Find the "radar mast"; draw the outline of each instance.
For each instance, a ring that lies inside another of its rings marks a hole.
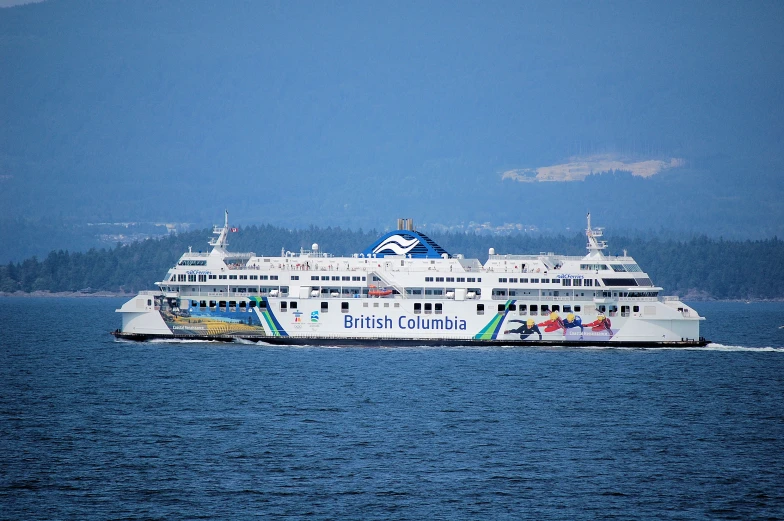
[[[604,228],[599,227],[595,228],[591,228],[591,217],[589,212],[587,215],[587,224],[586,235],[588,239],[587,249],[589,253],[588,253],[587,258],[604,258],[602,250],[606,249],[607,245],[606,241],[598,239],[604,236],[603,235]]]

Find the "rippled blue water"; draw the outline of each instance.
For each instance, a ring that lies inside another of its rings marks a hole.
[[[3,332],[0,371],[0,517],[10,519],[193,519],[197,518],[428,519],[781,519],[784,514],[784,333],[784,304],[701,303],[695,306],[709,318],[705,334],[719,344],[706,349],[676,350],[532,348],[287,348],[211,343],[118,343],[107,333],[119,325],[118,299],[30,299],[0,298],[0,318]]]

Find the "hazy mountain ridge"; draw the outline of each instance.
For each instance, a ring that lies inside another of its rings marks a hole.
[[[351,228],[385,228],[402,214],[423,223],[526,223],[554,232],[581,226],[588,210],[609,226],[753,238],[784,236],[783,131],[781,6],[683,5],[676,9],[620,4],[593,6],[496,5],[492,9],[444,4],[390,6],[351,3],[332,6],[262,3],[228,6],[214,1],[122,3],[55,1],[4,9],[0,21],[0,59],[9,73],[0,102],[0,206],[4,220],[22,218],[51,224],[60,220],[214,222],[228,206],[236,223],[266,222],[299,229],[314,223]],[[527,165],[563,165],[581,149],[591,156],[626,150],[685,160],[686,165],[642,179],[617,171],[572,182],[517,183],[500,175]],[[0,241],[13,250],[15,235],[3,235]],[[708,11],[712,24],[700,24]]]

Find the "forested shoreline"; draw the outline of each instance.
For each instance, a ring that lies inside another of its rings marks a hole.
[[[609,254],[620,254],[625,249],[666,293],[695,299],[760,300],[784,298],[784,241],[777,238],[752,241],[729,241],[701,236],[685,240],[632,237],[609,237]],[[42,261],[34,257],[18,263],[10,263],[0,266],[0,290],[3,294],[44,292],[61,293],[132,293],[145,289],[155,289],[154,285],[190,246],[195,251],[207,251],[209,230],[200,230],[106,249],[91,249],[86,252],[53,251]],[[312,242],[319,243],[321,250],[338,255],[348,255],[361,251],[379,236],[379,232],[315,227],[298,230],[263,225],[246,227],[230,235],[230,249],[272,255],[311,247]],[[585,251],[585,239],[583,234],[533,237],[524,235],[488,236],[449,233],[433,234],[432,238],[453,254],[461,253],[484,261],[491,246],[498,253],[536,254],[542,251],[581,256]]]

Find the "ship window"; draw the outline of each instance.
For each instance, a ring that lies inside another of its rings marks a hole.
[[[499,278],[498,281],[500,283],[505,283],[507,282],[507,278]]]
[[[267,307],[267,302],[263,300],[259,302],[259,308],[262,309],[266,309]]]
[[[206,308],[206,301],[200,301],[199,303],[199,307],[204,308]]]
[[[299,276],[297,275],[292,275],[291,278],[291,280],[299,280]]]
[[[209,301],[209,307],[211,308],[215,308],[216,306],[216,301]]]
[[[464,277],[457,277],[457,282],[466,282],[466,278]]]
[[[196,307],[198,305],[198,301],[192,300],[190,303],[191,307]],[[149,301],[148,304],[149,305],[150,305]]]
[[[477,282],[482,282],[482,281],[481,277],[478,277],[477,280]]]
[[[242,280],[247,280],[248,278],[248,276],[246,275],[239,275],[239,279]]]
[[[520,281],[520,283],[528,283],[528,278],[521,278]]]
[[[323,313],[327,313],[329,309],[329,303],[327,302],[322,301],[320,305],[321,312]]]
[[[349,303],[347,302],[342,302],[341,305],[341,312],[344,313],[348,313],[349,309]]]
[[[289,304],[290,309],[294,310],[297,309],[297,302],[293,301]]]
[[[225,311],[226,309],[226,301],[219,301],[219,307],[221,311]]]
[[[282,301],[280,303],[280,311],[283,312],[287,312],[288,308],[287,303],[288,302]]]
[[[279,290],[282,294],[288,294],[289,290],[290,289],[286,286],[281,286]]]
[[[229,275],[228,279],[229,278],[231,280],[235,280],[239,277],[236,275]]]
[[[440,303],[436,303],[434,307],[435,311],[435,314],[442,314],[442,304]]]
[[[518,308],[518,314],[521,315],[526,315],[527,313],[527,305],[523,304],[520,304]]]
[[[634,278],[606,278],[602,279],[605,286],[616,287],[629,287],[638,285]]]
[[[576,279],[574,280],[573,281],[573,285],[576,286],[582,286],[582,280],[580,279]]]
[[[352,276],[351,279],[351,281],[360,281],[360,277],[358,276]]]
[[[414,313],[416,314],[420,314],[421,312],[421,303],[415,303],[414,306]]]
[[[341,279],[343,281],[350,281],[350,276],[342,276]]]
[[[574,311],[576,312],[580,312],[581,310],[581,306],[579,305],[575,305],[574,307]]]
[[[455,281],[454,277],[446,277],[446,282],[453,282]]]
[[[571,313],[572,310],[571,305],[564,305],[564,310],[563,308],[564,313]]]
[[[319,276],[311,276],[311,280],[313,281],[317,281],[319,280]]]
[[[571,286],[572,284],[572,280],[570,279],[563,279],[561,280],[562,286]]]
[[[432,304],[430,303],[425,303],[424,308],[425,314],[431,314],[432,312]]]
[[[546,278],[543,278],[542,281],[542,283],[550,283],[550,279]],[[557,284],[557,281],[556,282]]]
[[[477,309],[477,315],[483,315],[484,313],[484,304],[477,304],[476,311]]]
[[[588,279],[584,280],[584,286],[593,286],[593,280],[591,279]]]
[[[251,301],[248,303],[248,307],[251,308],[255,308],[256,306],[256,301]]]
[[[444,282],[444,277],[436,277],[435,280],[437,282]]]
[[[559,312],[560,310],[560,306],[558,305],[553,305],[551,311],[554,312]]]
[[[364,276],[362,276],[361,279],[362,281],[366,281],[366,277]]]
[[[606,306],[604,305],[599,305],[598,307],[598,311],[601,313],[605,313],[606,311]]]
[[[532,315],[536,315],[538,311],[538,305],[530,305],[530,314]]]
[[[398,303],[394,303],[394,307],[397,308],[401,307],[400,306],[400,304]]]
[[[379,281],[382,280],[378,277],[374,275],[372,278],[373,281]]]
[[[246,311],[246,302],[243,301],[239,303],[240,312],[241,311]]]
[[[278,280],[278,275],[270,275],[270,280]]]
[[[640,310],[639,306],[635,305],[634,307],[633,305],[632,311],[636,313],[638,313]]]
[[[621,306],[621,316],[624,317],[628,317],[630,313],[629,310],[630,309],[629,306]]]
[[[539,279],[537,278],[532,278],[531,281],[531,283],[539,283]]]
[[[517,283],[518,281],[518,279],[516,278],[510,278],[509,281],[509,283]]]
[[[467,280],[467,282],[475,282],[475,278],[473,277],[468,277]]]
[[[250,275],[250,280],[258,280],[258,275]]]

